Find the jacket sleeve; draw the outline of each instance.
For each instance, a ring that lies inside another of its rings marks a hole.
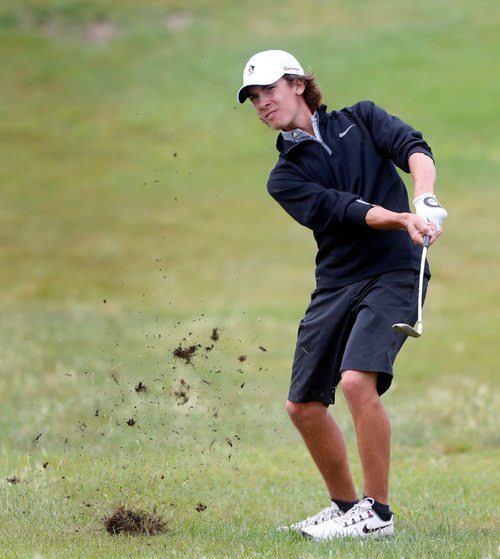
[[[305,177],[299,169],[292,162],[280,160],[270,175],[267,186],[269,193],[283,208],[288,214],[301,224],[315,231],[320,232],[347,224],[367,227],[365,219],[366,214],[373,206],[365,202],[357,195],[326,187]]]
[[[355,106],[370,132],[377,148],[382,156],[390,159],[402,170],[406,172],[410,172],[408,161],[409,157],[414,153],[418,152],[426,154],[433,159],[433,157],[431,149],[424,139],[421,133],[399,118],[390,114],[370,101],[364,101],[359,103]]]

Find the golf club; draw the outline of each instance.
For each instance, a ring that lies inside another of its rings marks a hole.
[[[417,338],[421,336],[423,332],[422,309],[422,302],[423,280],[426,256],[429,243],[429,236],[424,234],[423,240],[423,244],[420,268],[418,298],[418,316],[416,329],[409,325],[404,323],[399,323],[393,324],[392,328],[396,332],[404,334],[404,335]]]

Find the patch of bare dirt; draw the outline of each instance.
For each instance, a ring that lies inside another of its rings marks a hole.
[[[60,37],[66,38],[71,37],[76,38],[85,42],[95,44],[105,44],[114,39],[121,29],[118,23],[108,20],[98,20],[90,22],[85,25],[76,25],[66,24],[54,18],[47,18],[41,25],[42,32],[48,36],[56,39]],[[107,303],[106,299],[104,299],[103,303]]]
[[[167,30],[175,31],[183,29],[187,27],[192,23],[193,19],[193,15],[191,12],[184,10],[173,12],[164,17],[163,21],[163,25]]]
[[[103,44],[107,43],[113,39],[119,31],[119,27],[117,23],[110,21],[105,20],[101,21],[96,21],[88,24],[83,30],[83,36],[86,41],[95,44]]]

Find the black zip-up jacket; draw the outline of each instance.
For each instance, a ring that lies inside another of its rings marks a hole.
[[[268,192],[296,221],[312,230],[318,247],[316,259],[316,282],[318,288],[336,287],[386,272],[405,269],[420,270],[421,247],[415,246],[406,231],[389,231],[372,229],[367,225],[364,217],[373,204],[397,212],[410,212],[407,190],[395,167],[409,173],[408,159],[412,153],[420,152],[432,157],[431,149],[423,139],[422,134],[398,118],[391,115],[370,101],[362,101],[350,107],[328,113],[324,105],[317,111],[317,120],[321,141],[300,131],[280,135],[276,144],[280,154],[277,164],[270,174],[268,182]]]

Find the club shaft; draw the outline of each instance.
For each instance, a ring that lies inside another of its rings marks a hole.
[[[419,278],[418,301],[418,308],[417,329],[420,334],[422,333],[423,327],[422,311],[423,303],[423,281],[425,266],[427,251],[429,244],[429,240],[430,240],[428,235],[424,235],[423,240],[423,245],[421,258]]]
[[[425,245],[422,250],[421,262],[420,269],[419,279],[418,302],[418,325],[420,330],[422,327],[422,318],[423,296],[423,281],[425,266],[426,256],[427,252],[427,248]]]

